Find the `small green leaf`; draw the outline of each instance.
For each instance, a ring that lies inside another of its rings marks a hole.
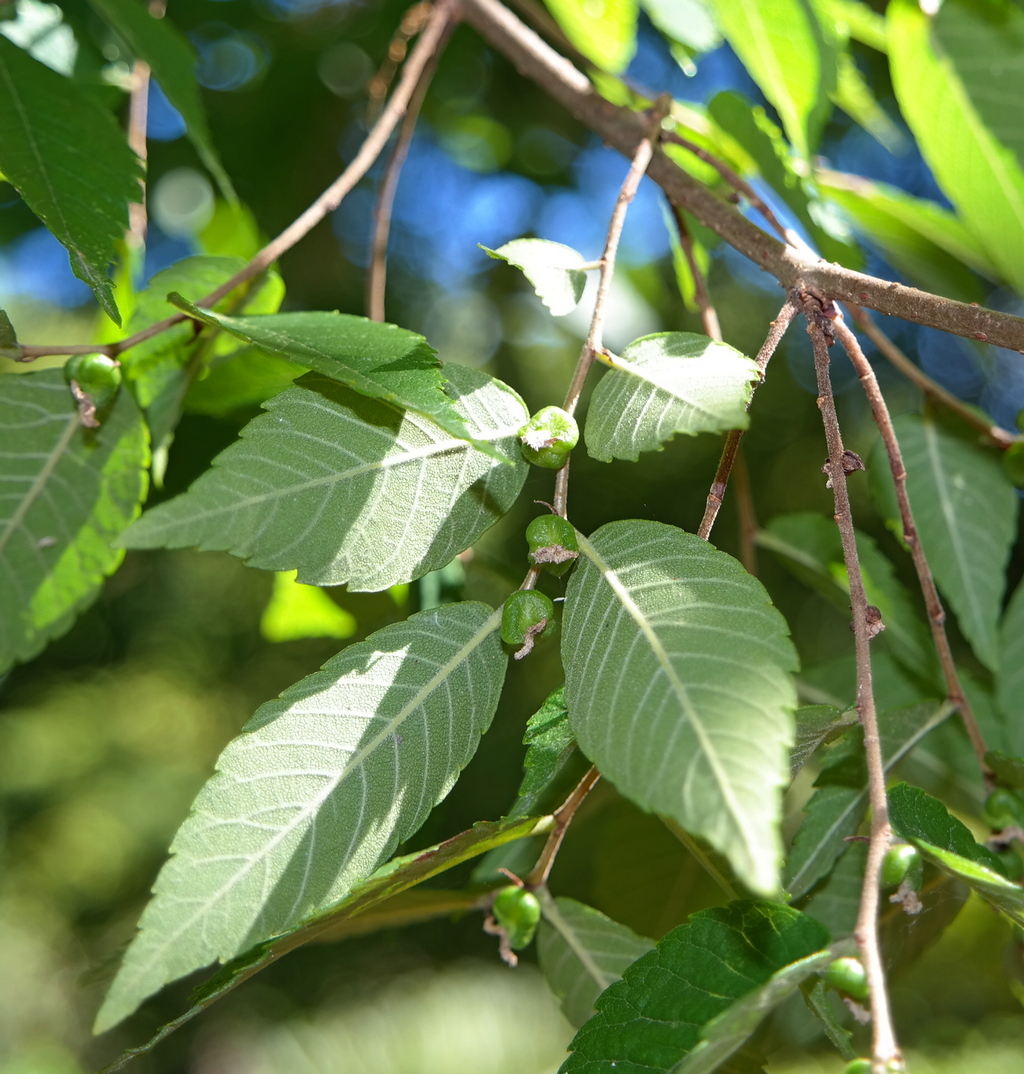
[[[575,48],[600,69],[616,74],[624,71],[635,53],[638,12],[638,0],[545,0],[545,4]]]
[[[999,666],[998,630],[1006,566],[1015,535],[1019,500],[1003,471],[996,453],[960,439],[934,422],[911,415],[902,415],[893,420],[907,472],[907,490],[919,536],[938,586],[956,613],[959,625],[980,660],[993,671]],[[881,505],[894,532],[902,533],[884,452],[878,450],[873,468],[883,492]]]
[[[996,696],[1003,728],[1003,744],[1007,752],[1016,756],[1024,756],[1024,585],[1019,584],[1008,604],[1000,625],[999,634],[999,661],[995,680]]]
[[[746,428],[749,422],[746,409],[759,374],[754,362],[728,345],[698,334],[670,332],[643,337],[626,346],[621,357],[607,361],[612,368],[603,376],[593,394],[588,411],[584,435],[588,454],[602,462],[617,458],[637,461],[641,452],[657,450],[673,436]]]
[[[17,361],[23,357],[23,350],[17,339],[15,330],[6,312],[0,308],[0,358]]]
[[[543,918],[537,938],[538,956],[542,973],[559,1002],[564,1015],[574,1027],[581,1027],[594,1013],[594,1005],[599,995],[622,976],[627,967],[654,948],[654,941],[640,935],[589,906],[565,897],[554,899],[545,893],[542,899]]]
[[[563,688],[559,688],[549,696],[539,710],[530,717],[524,739],[527,749],[524,761],[524,773],[516,801],[508,816],[513,818],[531,815],[535,811],[537,802],[559,776],[576,751],[575,737],[568,720],[568,713],[564,703]]]
[[[684,830],[706,839],[725,856],[744,883],[757,892],[774,892],[778,888],[780,792],[787,779],[795,694],[791,674],[797,663],[785,623],[763,588],[737,561],[696,537],[657,522],[631,520],[610,523],[580,542],[581,557],[567,587],[562,648],[568,709],[581,749],[619,790],[646,810],[673,818]]]
[[[796,738],[790,753],[790,774],[793,779],[804,765],[817,751],[821,746],[831,741],[857,723],[856,711],[844,711],[832,705],[823,704],[801,706],[795,712]]]
[[[1000,751],[990,750],[985,755],[985,762],[991,769],[1002,785],[1024,791],[1024,757],[1010,756]]]
[[[786,997],[821,962],[820,952],[829,942],[828,932],[816,921],[783,904],[741,901],[693,914],[688,923],[672,930],[649,952],[626,969],[622,980],[610,986],[597,1001],[597,1014],[580,1029],[570,1045],[572,1053],[561,1068],[562,1074],[611,1070],[640,1071],[712,1070],[742,1043],[769,1008]],[[689,1055],[695,1056],[690,1066],[678,1065]]]
[[[260,630],[263,637],[272,643],[317,637],[349,638],[357,631],[357,622],[351,614],[339,606],[320,588],[296,583],[295,572],[279,572],[275,574],[272,595],[260,619]]]
[[[422,824],[430,809],[447,794],[490,723],[501,690],[506,663],[497,637],[498,615],[484,604],[447,604],[376,632],[260,708],[225,752],[171,846],[172,857],[161,872],[135,938],[97,1017],[97,1033],[116,1024],[166,983],[213,962],[230,960],[255,944],[289,930],[345,897]]]
[[[95,99],[87,86],[75,83],[41,64],[0,34],[0,169],[29,207],[68,250],[73,273],[89,285],[101,307],[116,324],[121,323],[107,269],[128,226],[128,203],[142,199],[140,167],[113,115]]]
[[[99,429],[83,429],[60,368],[36,373],[0,376],[0,487],[5,491],[0,500],[0,672],[37,654],[47,642],[65,633],[78,613],[94,600],[104,578],[115,570],[124,556],[110,544],[139,512],[147,487],[148,444],[141,416],[129,394],[122,390]]]
[[[429,417],[443,429],[456,437],[472,441],[479,449],[496,458],[502,457],[486,440],[475,440],[445,389],[445,377],[433,350],[422,336],[390,324],[371,321],[366,318],[325,311],[233,317],[194,306],[177,294],[170,294],[167,300],[192,317],[222,328],[250,344],[329,377],[369,397],[382,399]]]
[[[93,8],[125,41],[136,58],[148,64],[171,104],[178,110],[185,122],[188,135],[203,162],[213,176],[225,197],[231,202],[237,201],[233,187],[220,161],[208,127],[194,72],[197,57],[190,43],[167,18],[153,18],[146,4],[137,0],[89,0]]]
[[[586,272],[580,267],[587,262],[576,250],[559,243],[541,239],[519,239],[509,242],[495,251],[485,246],[480,247],[492,258],[502,260],[520,269],[533,286],[537,295],[555,316],[564,316],[577,307],[586,286]]]
[[[521,490],[528,467],[520,458],[517,432],[527,415],[521,399],[510,389],[479,371],[452,365],[449,384],[454,410],[471,434],[492,444],[508,464],[496,462],[461,438],[455,439],[428,419],[356,393],[317,374],[307,374],[300,384],[267,401],[267,412],[244,427],[240,440],[216,457],[213,466],[186,493],[147,512],[121,539],[125,548],[198,547],[228,551],[265,570],[298,570],[298,581],[318,585],[348,584],[354,590],[379,590],[417,578],[447,564],[509,510]]]

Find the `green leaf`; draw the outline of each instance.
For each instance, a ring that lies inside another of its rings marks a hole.
[[[15,330],[5,310],[0,309],[0,358],[15,361],[21,360],[23,354],[23,350],[17,339]]]
[[[335,603],[321,588],[301,584],[295,581],[295,572],[279,572],[275,574],[272,595],[260,619],[260,632],[267,641],[280,642],[315,637],[330,637],[344,639],[352,636],[358,630],[355,617]]]
[[[624,71],[635,53],[638,12],[638,0],[545,0],[545,4],[573,46],[600,69],[616,74]]]
[[[145,1054],[176,1030],[242,983],[289,951],[328,934],[339,925],[379,907],[426,880],[486,852],[514,841],[550,830],[551,821],[551,817],[476,823],[472,828],[430,848],[393,859],[355,887],[349,895],[298,928],[273,941],[260,943],[233,959],[193,991],[191,1006],[182,1015],[163,1026],[142,1046],[127,1050],[102,1073],[111,1074],[139,1055]]]
[[[537,938],[540,967],[549,986],[559,1001],[563,1014],[574,1027],[581,1027],[594,1013],[594,1003],[602,992],[621,977],[626,968],[655,947],[654,941],[640,935],[589,906],[565,897],[553,899],[545,891],[541,901],[544,914]]]
[[[124,134],[109,111],[95,99],[88,88],[48,69],[0,34],[0,169],[31,209],[68,250],[74,274],[90,286],[102,308],[115,323],[121,323],[107,269],[114,256],[115,243],[123,238],[128,225],[128,202],[142,199],[141,170]]]
[[[885,18],[861,0],[815,0],[815,5],[821,14],[822,21],[829,19],[842,23],[850,37],[882,53],[887,52],[887,30]]]
[[[748,427],[749,420],[746,409],[759,374],[754,362],[731,347],[698,334],[671,332],[642,337],[628,345],[620,358],[607,359],[611,368],[602,378],[591,397],[584,434],[588,454],[602,462],[617,458],[637,461],[641,452],[657,450],[675,434],[693,435]]]
[[[835,85],[836,63],[834,52],[827,44],[811,8],[797,0],[710,0],[719,27],[755,82],[780,115],[786,133],[798,156],[808,159],[815,146],[824,116],[823,104]]]
[[[597,1013],[576,1035],[561,1074],[594,1073],[614,1070],[620,1074],[687,1069],[676,1065],[699,1046],[704,1033],[713,1034],[703,1051],[716,1050],[723,1060],[733,1049],[724,1044],[730,1038],[738,1044],[746,1036],[760,988],[769,984],[778,972],[817,955],[829,942],[828,932],[816,921],[783,904],[741,901],[693,914],[687,924],[675,928],[658,943],[655,950],[637,960],[597,1001]],[[738,1010],[735,1022],[725,1016],[737,1001],[753,997]],[[802,979],[801,970],[790,969],[794,988]],[[708,1024],[718,1017],[724,1018],[712,1029]],[[714,1069],[697,1065],[694,1069]]]
[[[860,905],[866,861],[867,842],[854,842],[849,844],[830,873],[814,890],[805,908],[808,915],[821,922],[835,938],[839,939],[850,935],[854,929]]]
[[[706,5],[699,0],[641,0],[641,5],[655,27],[664,35],[695,53],[706,52],[716,48],[721,42],[721,36]]]
[[[1004,746],[1007,752],[1016,756],[1024,756],[1024,584],[1020,584],[1011,597],[1000,625],[998,668],[995,679],[996,696],[1004,732]]]
[[[146,493],[147,438],[141,416],[129,394],[122,391],[98,430],[83,428],[60,369],[36,373],[0,376],[0,491],[0,672],[37,654],[47,642],[67,631],[79,612],[94,600],[102,582],[120,563],[124,555],[110,544],[137,515]]]
[[[161,872],[135,938],[97,1017],[97,1033],[117,1023],[166,983],[215,961],[227,961],[259,942],[286,931],[342,899],[421,826],[431,807],[446,796],[491,721],[503,683],[506,660],[496,633],[500,617],[484,604],[449,604],[385,628],[340,653],[320,669],[260,708],[220,757],[216,773],[201,792],[171,846],[172,857]]]
[[[1024,758],[1016,756],[1011,756],[997,750],[989,750],[985,755],[985,761],[1003,786],[1024,790]]]
[[[793,779],[804,765],[817,751],[821,746],[831,741],[857,723],[856,711],[843,711],[831,704],[801,706],[795,712],[796,734],[795,741],[790,752],[790,775]]]
[[[345,384],[368,397],[382,399],[430,418],[449,434],[473,442],[482,451],[505,461],[487,440],[475,440],[449,395],[445,394],[445,377],[433,350],[422,336],[394,325],[371,321],[362,317],[323,311],[232,317],[196,307],[175,293],[167,299],[196,319],[223,328],[248,343]]]
[[[894,0],[888,5],[890,66],[894,90],[903,115],[916,138],[924,158],[965,224],[975,235],[1004,278],[1019,289],[1024,288],[1024,172],[1012,151],[998,141],[973,105],[948,51],[934,30],[933,21],[921,11],[916,0]]]
[[[267,412],[244,427],[240,440],[220,454],[188,492],[147,512],[122,538],[125,548],[196,547],[229,551],[262,570],[298,570],[299,582],[321,585],[347,584],[354,590],[378,590],[412,580],[446,564],[509,510],[521,490],[528,467],[522,459],[516,434],[528,416],[520,398],[503,384],[478,371],[452,365],[449,386],[456,412],[478,438],[486,438],[510,465],[495,462],[465,440],[453,438],[428,419],[366,397],[314,373],[266,403]]]
[[[901,129],[892,120],[876,98],[869,83],[860,70],[848,47],[848,40],[844,38],[837,54],[836,86],[831,95],[832,101],[890,152],[901,156],[909,147]]]
[[[207,376],[191,382],[182,403],[184,412],[207,415],[213,417],[224,417],[240,410],[257,406],[291,386],[303,372],[303,368],[252,347],[245,347],[220,360],[215,359]]]
[[[509,814],[510,818],[528,816],[535,812],[537,803],[551,785],[560,775],[576,750],[576,743],[564,701],[563,688],[559,688],[549,696],[541,707],[528,721],[524,742],[528,747],[524,761],[524,773],[515,804]]]
[[[938,586],[951,605],[961,629],[981,661],[995,671],[999,658],[998,628],[1004,584],[1004,572],[1016,532],[1018,498],[995,453],[961,439],[931,421],[912,415],[902,415],[893,420],[907,472],[907,490],[920,539]],[[894,532],[901,533],[887,462],[881,449],[875,456],[874,471],[879,474],[885,491],[881,505]]]
[[[480,246],[491,258],[505,261],[521,270],[533,286],[537,295],[555,316],[563,316],[576,309],[586,286],[586,272],[580,267],[586,263],[582,255],[572,248],[557,242],[540,239],[518,239],[505,244],[497,250]]]
[[[203,163],[213,176],[225,197],[232,203],[237,200],[233,187],[220,161],[208,127],[194,72],[196,53],[188,41],[167,18],[153,18],[145,3],[138,0],[89,0],[92,7],[124,40],[136,58],[148,64],[171,104],[178,110],[185,122],[188,136]]]
[[[855,230],[878,248],[893,267],[923,288],[963,301],[975,301],[983,298],[983,291],[967,266],[993,279],[999,279],[999,273],[975,238],[953,214],[931,201],[914,197],[886,184],[836,172],[820,171],[816,174],[821,186],[849,217]]]
[[[815,783],[816,791],[805,808],[806,816],[793,841],[793,847],[785,869],[785,887],[792,898],[799,898],[831,870],[846,848],[848,838],[856,832],[868,808],[868,793],[862,729],[854,729],[825,756],[822,771]],[[950,704],[925,703],[879,713],[878,719],[885,770],[889,771],[931,731],[948,718],[953,710]]]
[[[798,664],[785,624],[761,585],[735,560],[692,535],[658,522],[634,520],[609,523],[587,539],[580,535],[581,557],[567,587],[562,649],[569,714],[581,748],[621,792],[647,810],[672,817],[685,830],[706,839],[728,858],[737,875],[755,892],[773,892],[778,889],[780,792],[788,777],[788,748],[792,741],[795,692],[790,674]]]

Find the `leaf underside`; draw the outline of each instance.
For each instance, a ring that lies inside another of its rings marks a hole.
[[[37,654],[47,642],[67,631],[77,614],[97,596],[102,580],[117,567],[125,553],[111,548],[111,543],[138,514],[147,488],[148,441],[140,413],[128,393],[122,390],[102,425],[96,431],[83,429],[61,369],[0,377],[0,579],[0,672]]]
[[[533,286],[538,296],[554,316],[564,316],[577,307],[586,286],[586,272],[580,268],[586,262],[580,253],[564,244],[542,239],[518,239],[505,244],[497,250],[481,247],[490,257],[505,261],[521,270]]]
[[[778,889],[780,792],[788,777],[788,749],[793,737],[795,655],[784,620],[772,606],[765,590],[736,560],[689,533],[659,523],[635,520],[610,523],[581,543],[581,558],[567,588],[562,649],[569,715],[582,750],[623,793],[645,809],[674,819],[687,831],[703,837],[728,858],[738,876],[754,891],[773,893]]]
[[[519,397],[482,372],[455,366],[449,372],[454,407],[477,437],[486,438],[507,461],[501,464],[422,417],[366,397],[314,373],[266,403],[267,413],[246,425],[239,441],[215,458],[213,466],[186,493],[146,513],[122,538],[126,548],[195,547],[225,550],[264,570],[297,570],[299,582],[322,585],[348,584],[352,590],[373,591],[409,581],[445,565],[511,508],[527,476],[516,433],[528,416]]]
[[[288,931],[345,896],[420,827],[430,809],[448,793],[491,721],[504,678],[506,658],[497,635],[499,616],[484,604],[449,604],[385,628],[340,653],[323,667],[260,708],[219,758],[217,772],[200,793],[171,846],[172,857],[161,872],[135,939],[97,1017],[97,1032],[116,1024],[165,984],[214,961],[226,961],[262,941]]]

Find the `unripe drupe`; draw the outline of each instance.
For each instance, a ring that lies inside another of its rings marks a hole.
[[[492,907],[493,916],[497,922],[505,931],[510,948],[518,950],[529,945],[533,938],[541,917],[541,906],[536,896],[531,892],[517,885],[510,885],[498,892]]]
[[[63,367],[65,379],[69,385],[73,382],[77,384],[80,390],[90,396],[97,409],[101,408],[114,397],[121,384],[122,377],[119,365],[116,361],[102,354],[86,354],[72,356]]]
[[[1014,791],[1003,787],[996,787],[986,800],[983,811],[984,819],[991,825],[993,829],[999,831],[1012,826],[1024,826],[1024,803]]]
[[[565,519],[558,515],[551,514],[540,516],[532,520],[525,531],[529,549],[529,560],[532,565],[544,567],[556,575],[564,574],[578,556],[578,545],[574,527]]]
[[[873,1064],[871,1059],[862,1057],[850,1061],[845,1069],[844,1074],[872,1074],[872,1068]]]
[[[858,1001],[862,1001],[868,998],[869,992],[865,970],[860,960],[854,957],[845,957],[836,959],[830,963],[824,974],[825,982],[830,986]]]
[[[548,639],[557,632],[553,601],[545,595],[535,590],[518,590],[505,601],[503,609],[500,636],[509,645],[519,647],[514,656],[519,660],[531,651],[537,638]]]
[[[537,412],[519,431],[522,453],[526,461],[547,469],[560,469],[566,462],[571,451],[577,444],[579,437],[578,425],[573,417],[561,408],[549,405]]]
[[[912,845],[903,843],[893,846],[888,849],[883,859],[880,876],[881,885],[885,888],[898,887],[906,878],[915,890],[919,887],[923,866],[920,852]]]

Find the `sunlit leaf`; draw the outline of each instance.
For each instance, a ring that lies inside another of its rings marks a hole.
[[[634,54],[636,47],[638,0],[545,0],[546,5],[571,43],[588,59],[599,68],[616,74],[625,70]]]
[[[654,948],[654,941],[641,936],[593,908],[570,898],[548,896],[542,900],[544,915],[537,936],[538,955],[541,969],[550,988],[558,999],[565,1017],[574,1027],[580,1027],[594,1014],[594,1002],[608,986],[621,978],[624,970],[637,959]]]
[[[113,115],[95,99],[87,86],[78,84],[49,69],[0,34],[0,169],[31,209],[68,250],[74,274],[90,286],[102,308],[115,323],[121,323],[107,269],[114,256],[115,243],[122,239],[128,225],[128,203],[142,198],[141,169]]]
[[[924,158],[965,224],[983,244],[985,251],[1005,279],[1019,289],[1024,287],[1024,172],[1013,152],[998,140],[970,100],[954,62],[930,20],[915,0],[894,0],[888,5],[890,66],[894,90],[902,112],[917,141]]]
[[[562,649],[569,712],[581,749],[620,790],[644,809],[671,817],[686,831],[704,838],[727,857],[739,877],[754,891],[773,892],[778,888],[780,791],[788,777],[788,749],[793,737],[795,654],[784,622],[763,588],[737,561],[690,534],[656,522],[632,520],[609,523],[587,539],[580,537],[581,557],[567,587]]]
[[[193,143],[202,161],[214,177],[225,197],[234,202],[236,196],[230,180],[223,168],[211,137],[194,72],[197,56],[190,43],[167,18],[155,18],[146,3],[136,0],[89,0],[90,4],[127,44],[136,58],[148,64],[168,99],[185,121],[188,137]]]
[[[120,564],[124,553],[111,547],[111,543],[137,515],[147,488],[148,444],[142,418],[130,395],[122,389],[99,429],[84,429],[60,369],[28,374],[0,376],[0,576],[0,672],[37,654],[47,642],[67,631],[77,614],[97,596],[101,582]]]
[[[629,1072],[715,1069],[695,1057],[693,1068],[678,1066],[685,1057],[708,1051],[724,1060],[747,1036],[761,1016],[818,966],[818,955],[831,939],[822,924],[783,904],[743,901],[699,912],[664,937],[651,952],[638,959],[597,1001],[597,1014],[580,1029],[570,1046],[572,1053],[560,1069],[564,1074],[617,1068]],[[726,1013],[745,1000],[730,1019]],[[706,1034],[708,1043],[699,1047]]]
[[[990,669],[997,669],[999,657],[998,628],[1004,584],[1004,572],[1015,535],[1019,499],[999,463],[998,454],[962,440],[934,422],[911,415],[901,415],[893,421],[907,473],[907,489],[920,540],[940,590],[952,606],[960,626],[979,659]],[[877,467],[886,491],[882,506],[894,531],[901,532],[886,462],[879,451]]]
[[[520,269],[533,286],[538,296],[555,316],[567,315],[578,305],[586,285],[586,272],[579,267],[585,264],[585,259],[575,250],[563,244],[541,239],[518,239],[508,243],[496,250],[481,247],[492,258],[503,260]]]
[[[115,1025],[164,984],[215,961],[227,961],[257,943],[291,929],[344,897],[420,827],[430,809],[447,794],[490,723],[502,685],[506,660],[497,633],[500,617],[484,604],[449,604],[383,629],[347,649],[258,711],[219,759],[216,774],[203,789],[171,846],[171,857],[158,878],[137,935],[97,1017],[97,1032]]]
[[[22,357],[23,351],[17,339],[16,332],[6,312],[0,308],[0,358],[11,360],[18,360]]]
[[[445,565],[511,508],[528,470],[519,450],[517,431],[529,416],[517,394],[479,371],[453,365],[449,372],[453,408],[474,436],[488,439],[509,463],[496,462],[464,440],[451,437],[430,420],[363,396],[314,373],[268,402],[265,414],[246,425],[239,441],[220,454],[188,492],[147,512],[122,539],[127,548],[186,547],[226,550],[265,570],[298,570],[299,582],[321,585],[349,584],[353,590],[378,590],[411,580]]]
[[[759,374],[754,362],[730,346],[697,334],[672,332],[643,337],[626,346],[621,358],[609,359],[610,370],[600,379],[589,404],[584,434],[588,454],[602,461],[620,458],[636,461],[641,452],[657,450],[675,434],[691,435],[747,427],[749,421],[746,409]]]
[[[655,27],[667,37],[695,52],[705,52],[715,48],[721,43],[721,37],[708,6],[698,0],[641,0],[641,5]]]
[[[355,617],[335,603],[321,588],[300,584],[295,581],[295,572],[279,572],[275,574],[272,595],[260,619],[260,629],[262,636],[273,643],[313,637],[330,637],[342,639],[350,637],[356,632],[357,624]]]

